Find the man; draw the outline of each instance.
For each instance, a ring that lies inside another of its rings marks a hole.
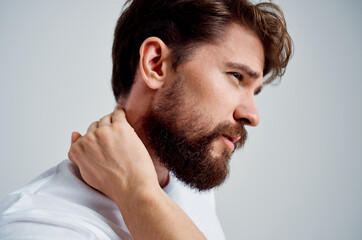
[[[228,162],[235,149],[243,146],[247,135],[244,126],[258,126],[259,118],[254,99],[264,85],[283,75],[292,51],[292,43],[287,31],[282,13],[276,5],[269,3],[254,5],[246,1],[221,1],[196,0],[160,1],[135,0],[127,2],[128,6],[117,23],[113,48],[113,69],[112,84],[117,103],[116,111],[91,124],[84,136],[75,131],[72,135],[69,158],[73,163],[68,160],[40,176],[23,189],[9,195],[1,205],[0,237],[5,238],[47,238],[146,239],[224,239],[223,233],[215,213],[213,192],[208,190],[220,185],[228,175]]]

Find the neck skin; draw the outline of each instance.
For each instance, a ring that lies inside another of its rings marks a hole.
[[[142,120],[152,105],[155,98],[156,92],[153,90],[148,88],[146,84],[142,80],[137,77],[138,74],[136,74],[135,81],[129,94],[127,99],[120,99],[117,104],[117,108],[123,108],[125,111],[127,120],[133,128],[144,144],[150,155],[154,165],[158,178],[159,183],[162,188],[166,187],[169,181],[169,172],[166,168],[161,165],[158,157],[153,149],[147,144],[146,137],[142,124]]]

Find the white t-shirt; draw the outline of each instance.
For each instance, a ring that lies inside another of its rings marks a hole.
[[[0,205],[0,239],[116,239],[126,240],[132,239],[116,204],[104,195],[90,187],[83,181],[77,168],[72,162],[66,160],[45,172],[24,187],[8,195]],[[187,187],[171,175],[169,184],[163,189],[187,214],[205,235],[209,239],[221,240],[225,238],[215,211],[215,204],[213,191],[199,193]]]

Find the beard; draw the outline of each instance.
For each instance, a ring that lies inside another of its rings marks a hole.
[[[203,116],[198,109],[197,104],[187,102],[186,91],[183,85],[182,78],[176,79],[171,87],[163,92],[154,106],[153,105],[144,118],[143,127],[146,133],[148,144],[152,147],[159,159],[161,164],[176,176],[180,180],[192,188],[201,191],[213,188],[223,183],[229,174],[229,162],[233,152],[226,148],[219,154],[215,154],[212,144],[224,135],[238,136],[242,137],[234,143],[235,149],[242,147],[247,139],[247,133],[243,125],[233,124],[227,121],[218,124],[217,126],[210,130],[211,122],[207,120],[207,116]]]

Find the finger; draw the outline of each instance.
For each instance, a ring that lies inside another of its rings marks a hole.
[[[122,106],[121,108],[120,104],[117,104],[115,108],[114,107],[114,111],[121,110],[122,110]]]
[[[76,132],[72,132],[71,137],[71,145],[75,143],[82,135],[78,132],[74,131]]]
[[[78,165],[72,155],[71,151],[69,151],[68,154],[68,159],[73,162],[77,167]]]
[[[71,138],[71,147],[68,153],[68,157],[71,161],[77,165],[75,161],[75,159],[73,159],[73,157],[71,153],[71,150],[73,146],[73,144],[77,142],[82,136],[79,132],[74,131],[73,133],[72,131]]]
[[[94,132],[98,127],[98,123],[99,125],[98,121],[93,122],[89,127],[88,126],[87,133],[92,132]]]
[[[116,122],[121,122],[125,120],[126,119],[124,110],[122,109],[114,111],[111,117],[113,119],[111,119],[113,123]]]
[[[113,114],[109,114],[105,116],[99,120],[98,128],[99,127],[101,127],[102,126],[111,124],[112,118],[111,120],[111,115]]]
[[[69,150],[68,155],[68,159],[72,161],[73,161],[72,155],[71,154]]]

